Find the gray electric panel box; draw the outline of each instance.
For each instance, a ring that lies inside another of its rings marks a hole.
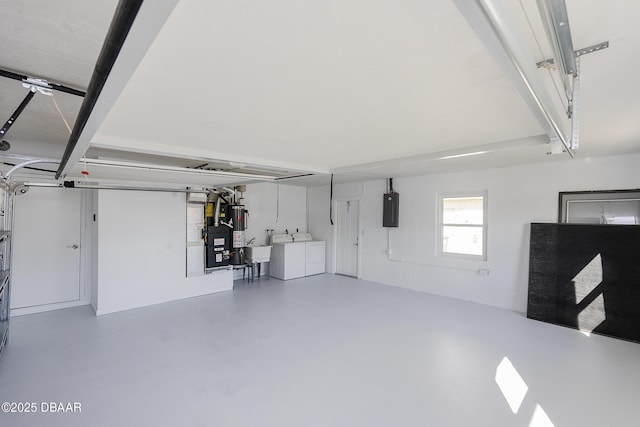
[[[393,192],[384,194],[383,207],[383,227],[398,227],[399,207],[399,193]]]

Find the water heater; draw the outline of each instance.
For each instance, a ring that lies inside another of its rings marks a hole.
[[[227,216],[229,219],[232,226],[231,233],[231,249],[229,259],[230,263],[234,265],[244,264],[245,261],[244,256],[246,219],[246,211],[244,205],[229,205],[227,209]]]

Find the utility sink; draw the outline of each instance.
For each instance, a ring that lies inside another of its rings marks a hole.
[[[245,248],[245,258],[248,263],[253,263],[270,262],[271,246],[261,245],[259,246],[249,246]]]

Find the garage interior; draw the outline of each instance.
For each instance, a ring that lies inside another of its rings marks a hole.
[[[635,75],[640,39],[635,23],[640,7],[633,2],[506,0],[269,2],[99,0],[94,2],[16,0],[4,3],[0,63],[0,183],[2,198],[0,325],[0,396],[2,425],[280,425],[427,425],[546,426],[635,425],[640,366],[640,291],[637,240],[601,236],[634,236],[640,219],[640,83]],[[539,224],[554,224],[540,241]]]

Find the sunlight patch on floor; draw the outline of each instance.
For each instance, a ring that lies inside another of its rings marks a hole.
[[[536,405],[532,418],[529,424],[529,427],[555,427],[555,426],[548,416],[544,410],[540,405]]]
[[[513,413],[517,413],[525,397],[528,390],[528,387],[511,362],[507,357],[504,357],[498,366],[496,370],[495,380]]]

